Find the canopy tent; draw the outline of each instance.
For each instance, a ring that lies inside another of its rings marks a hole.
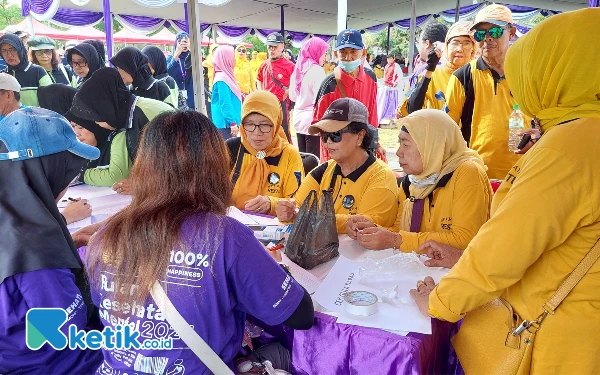
[[[135,33],[125,28],[120,31],[114,34],[113,39],[116,43],[133,44],[142,44],[149,45],[147,44],[158,45],[172,45],[175,39],[175,35],[168,30],[169,29],[164,28],[158,33],[152,36],[142,35],[144,34]]]
[[[32,18],[33,30],[36,35],[44,35],[56,40],[74,40],[81,41],[89,39],[95,39],[104,40],[106,35],[102,32],[90,26],[73,28],[67,31],[62,31],[48,26]],[[17,24],[22,30],[29,30],[27,19],[26,19]]]
[[[209,46],[214,43],[216,43],[220,45],[232,45],[230,46],[238,45],[242,45],[246,47],[247,48],[253,48],[254,46],[253,44],[244,42],[240,43],[232,43],[225,39],[220,37],[216,37],[216,42],[214,38],[209,38],[208,36],[204,36],[201,45],[205,47]]]

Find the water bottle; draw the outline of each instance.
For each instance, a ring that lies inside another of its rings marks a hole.
[[[519,108],[518,104],[513,104],[513,111],[509,118],[509,132],[508,145],[509,151],[516,151],[518,146],[520,142],[521,136],[517,134],[524,132],[524,121],[523,116]]]

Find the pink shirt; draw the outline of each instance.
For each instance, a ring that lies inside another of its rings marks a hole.
[[[321,84],[326,76],[324,69],[319,66],[312,66],[306,73],[301,83],[300,93],[298,93],[292,87],[289,92],[291,98],[289,99],[295,102],[293,117],[294,127],[297,133],[302,134],[308,134],[308,128],[311,124],[313,119],[313,115],[316,96]],[[295,73],[291,77],[291,82],[295,82]]]

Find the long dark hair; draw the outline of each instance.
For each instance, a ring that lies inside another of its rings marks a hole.
[[[52,49],[52,52],[51,65],[53,69],[57,67],[60,63],[60,59],[59,59],[55,49]],[[29,54],[29,59],[32,63],[38,65],[42,66],[41,65],[38,60],[34,50],[30,49]]]
[[[116,285],[137,285],[131,296],[134,301],[143,303],[155,281],[165,277],[171,251],[181,244],[180,237],[181,227],[185,219],[195,214],[206,213],[225,215],[231,200],[232,189],[229,177],[229,155],[220,133],[207,117],[195,111],[165,112],[152,120],[144,131],[137,156],[129,177],[132,183],[133,200],[129,206],[113,216],[92,241],[87,256],[91,283],[100,284],[99,273],[108,265],[115,274],[114,279]],[[209,230],[204,227],[200,232]]]

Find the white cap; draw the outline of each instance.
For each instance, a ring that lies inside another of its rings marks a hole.
[[[19,92],[21,91],[21,86],[17,80],[16,79],[16,78],[9,74],[5,73],[0,73],[0,90],[6,90],[10,91]]]

